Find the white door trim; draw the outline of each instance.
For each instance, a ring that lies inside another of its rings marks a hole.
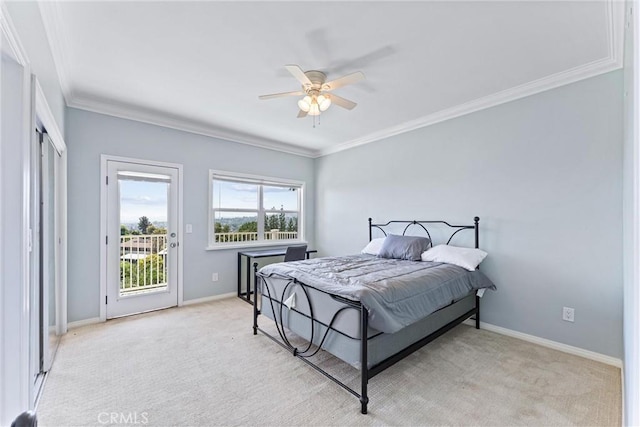
[[[0,170],[0,188],[2,188],[2,200],[0,200],[0,226],[3,237],[0,241],[0,283],[14,283],[18,285],[10,292],[6,288],[0,288],[0,307],[4,315],[0,322],[0,374],[3,378],[0,388],[0,424],[9,424],[20,412],[33,407],[32,395],[33,385],[30,374],[30,301],[29,262],[30,167],[31,134],[32,130],[30,98],[29,94],[31,85],[30,66],[23,47],[4,3],[0,5],[0,37],[6,38],[8,51],[12,54],[17,65],[23,67],[22,76],[20,123],[14,123],[20,136],[17,143],[0,138],[0,160],[3,166]]]
[[[60,240],[60,244],[56,246],[57,250],[56,257],[58,264],[56,283],[56,322],[57,334],[61,335],[67,332],[68,317],[67,312],[67,262],[68,258],[67,249],[67,159],[68,153],[66,144],[47,101],[36,75],[35,88],[36,118],[43,126],[53,145],[60,156],[59,165],[56,169],[56,183],[55,204],[57,211],[56,235]]]
[[[638,2],[626,2],[630,31],[632,35],[633,63],[629,65],[633,68],[632,82],[633,90],[625,94],[631,97],[628,106],[633,111],[631,132],[632,141],[629,153],[632,157],[630,164],[631,171],[630,198],[628,208],[632,210],[629,219],[625,219],[624,227],[628,225],[628,231],[631,235],[631,242],[628,249],[632,254],[626,254],[629,265],[624,266],[628,277],[624,284],[623,301],[624,305],[623,318],[624,365],[623,374],[623,425],[633,426],[640,425],[640,323],[640,259],[640,228],[638,224],[640,217],[640,121],[637,116],[640,112],[640,15],[637,9]]]
[[[4,239],[0,243],[0,276],[2,283],[7,279],[20,284],[20,301],[6,299],[0,291],[0,309],[6,313],[12,313],[4,319],[10,324],[0,322],[0,367],[0,371],[8,369],[17,374],[12,376],[12,380],[0,384],[0,425],[9,424],[21,412],[29,408],[33,408],[35,403],[30,398],[32,394],[32,383],[29,372],[29,321],[31,308],[29,298],[29,251],[30,169],[30,150],[34,126],[33,115],[43,124],[62,157],[62,166],[60,172],[60,235],[62,241],[60,257],[60,297],[58,306],[60,333],[66,332],[67,316],[66,280],[67,276],[67,212],[66,203],[67,185],[66,172],[67,162],[66,145],[39,82],[35,81],[35,106],[28,102],[34,96],[31,92],[31,68],[29,58],[23,46],[3,0],[0,4],[0,31],[7,42],[7,47],[17,63],[24,68],[24,104],[21,126],[23,130],[23,138],[18,146],[5,146],[0,150],[2,156],[7,156],[2,161],[20,166],[21,172],[12,176],[13,168],[0,171],[0,184],[12,187],[18,177],[23,182],[20,190],[7,199],[5,192],[0,203],[0,218],[4,218],[7,229],[20,234],[20,243]],[[7,253],[16,253],[17,250],[20,268],[13,267],[7,271],[2,269]],[[9,206],[14,211],[16,205],[21,207],[20,220],[9,216]],[[6,335],[6,330],[17,331],[20,341],[14,341]],[[8,362],[17,360],[18,364]],[[18,377],[20,381],[12,381]]]
[[[105,243],[108,219],[107,214],[107,190],[106,181],[108,173],[107,162],[113,161],[174,168],[178,170],[178,228],[181,236],[183,233],[183,165],[181,164],[156,161],[102,154],[101,159],[100,207],[100,312],[99,320],[103,322],[107,320],[106,302],[107,290],[107,246]],[[178,307],[183,305],[183,238],[178,247],[177,287],[178,295]]]

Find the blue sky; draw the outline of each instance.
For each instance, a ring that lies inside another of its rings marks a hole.
[[[137,223],[141,216],[147,216],[151,222],[167,222],[167,202],[168,184],[161,182],[150,182],[119,179],[120,199],[120,223]]]
[[[137,223],[141,216],[146,216],[153,222],[167,222],[167,183],[119,179],[120,197],[120,223]],[[216,181],[214,188],[214,194],[218,195],[218,200],[214,200],[214,208],[219,206],[242,209],[257,209],[258,199],[257,185]],[[282,206],[288,210],[298,210],[298,193],[297,189],[293,191],[286,187],[278,187],[264,186],[264,204],[266,209],[278,209]],[[223,216],[243,216],[242,214],[234,213]]]
[[[218,181],[214,181],[214,196],[213,205],[215,208],[222,207],[241,209],[258,209],[258,185]],[[274,208],[279,210],[282,206],[286,210],[298,210],[298,193],[297,188],[293,191],[287,187],[280,187],[264,186],[264,208],[269,209]]]

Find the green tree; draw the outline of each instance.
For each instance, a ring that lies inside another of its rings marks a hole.
[[[129,288],[132,287],[132,280],[133,280],[131,268],[132,268],[132,264],[127,261],[120,261],[120,279],[121,289]]]
[[[223,233],[228,233],[230,232],[230,228],[228,224],[223,225],[219,222],[214,222],[214,233],[216,234],[215,239],[216,242],[226,242],[230,241],[228,240],[230,236],[221,236],[218,234]]]
[[[266,230],[279,229],[279,220],[277,215],[273,214],[268,216],[268,222],[269,223],[265,222]],[[271,208],[274,209],[276,208]]]
[[[241,232],[257,232],[257,221],[252,221],[250,222],[244,223],[239,227],[238,231]]]
[[[281,211],[278,216],[278,227],[280,231],[285,231],[286,229],[286,219],[285,214],[283,210],[283,206],[281,206]]]
[[[128,235],[130,234],[130,230],[124,225],[121,225],[120,232],[121,236]]]
[[[158,227],[152,224],[147,228],[147,233],[145,234],[154,235],[165,235],[168,233],[167,232],[166,228],[162,227]]]
[[[216,222],[216,224],[215,229],[216,233],[228,233],[229,231],[229,224],[226,224],[222,225],[222,223]]]
[[[139,218],[138,229],[141,233],[142,234],[147,234],[148,228],[152,225],[148,217],[144,216],[143,216]]]
[[[157,253],[165,249],[166,245],[166,239],[159,237],[150,237],[153,236],[166,236],[167,232],[166,228],[162,227],[157,227],[153,224],[148,227],[147,232],[148,237],[143,238],[147,241],[151,243],[151,249],[152,253]]]
[[[139,286],[166,283],[166,276],[164,268],[164,257],[156,254],[147,256],[143,259],[138,261],[137,264],[126,261],[120,262],[120,269],[121,289],[126,289]]]
[[[241,224],[238,229],[238,232],[243,233],[257,233],[257,221],[251,221],[246,223]],[[248,235],[239,235],[237,236],[240,241],[250,241],[257,240],[257,235],[250,234]]]
[[[165,257],[155,254],[146,257],[140,261],[142,265],[140,269],[139,280],[140,284],[148,285],[153,284],[165,283],[164,258]]]
[[[297,226],[298,225],[294,224],[293,217],[290,217],[288,222],[287,229],[288,232],[292,232],[297,231]]]

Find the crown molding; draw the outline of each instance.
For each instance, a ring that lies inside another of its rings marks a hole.
[[[3,0],[0,4],[0,30],[4,36],[8,44],[8,46],[15,59],[21,66],[29,66],[29,61],[25,50],[17,35],[17,33],[9,12]]]
[[[35,108],[37,120],[40,120],[49,134],[52,142],[60,154],[66,150],[66,146],[64,139],[57,122],[52,112],[40,83],[36,75],[35,82],[35,88],[36,92],[35,97]],[[25,67],[29,68],[31,63],[25,50],[20,40],[8,10],[3,1],[0,8],[0,23],[1,31],[8,44],[9,50],[19,64]]]
[[[502,104],[592,77],[621,68],[616,61],[609,58],[566,71],[512,88],[462,104],[430,114],[426,116],[391,127],[319,151],[317,157],[328,155],[418,129]]]
[[[73,99],[68,101],[67,105],[71,107],[125,119],[137,121],[173,129],[220,139],[305,157],[315,157],[316,151],[305,148],[267,139],[244,133],[214,126],[206,123],[198,122],[184,118],[121,103],[117,103],[110,100],[76,94]]]
[[[624,67],[624,42],[625,34],[626,0],[609,0],[607,4],[607,12],[609,49],[609,58],[618,65],[615,69]]]
[[[606,17],[608,24],[608,57],[589,63],[511,88],[468,102],[461,104],[394,126],[324,149],[318,150],[315,157],[321,157],[394,136],[499,105],[585,79],[619,69],[623,67],[625,2],[620,0],[607,0]]]
[[[43,90],[37,77],[35,81],[36,85],[36,109],[37,115],[49,135],[51,141],[60,155],[67,149],[66,145],[62,134],[55,118],[50,108]]]
[[[306,157],[313,157],[318,153],[314,150],[267,139],[204,123],[198,123],[186,118],[149,110],[140,107],[84,95],[75,89],[72,84],[70,60],[73,55],[65,28],[59,3],[54,1],[38,1],[45,30],[64,97],[67,106],[126,119],[133,120],[211,137]]]
[[[567,70],[515,87],[429,114],[425,116],[320,150],[316,150],[272,140],[205,123],[198,123],[186,118],[140,108],[136,106],[81,95],[73,88],[70,75],[70,60],[72,54],[61,16],[61,11],[58,2],[38,1],[45,29],[67,105],[72,107],[212,137],[302,156],[316,158],[335,153],[397,135],[502,104],[622,68],[623,58],[625,2],[621,0],[608,0],[606,6],[608,57]]]
[[[67,33],[61,16],[62,14],[58,1],[38,1],[38,4],[48,42],[52,55],[63,95],[67,104],[74,99],[74,93],[71,82],[71,71],[72,67],[69,64],[72,53]]]

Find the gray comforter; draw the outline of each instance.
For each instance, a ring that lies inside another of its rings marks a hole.
[[[468,295],[472,290],[484,288],[495,289],[495,285],[479,270],[471,272],[451,264],[378,258],[370,255],[355,255],[340,257],[329,257],[293,262],[271,264],[262,268],[258,274],[264,277],[294,278],[310,286],[351,300],[360,301],[369,311],[369,324],[373,328],[386,333],[393,333],[448,305],[453,301]]]

